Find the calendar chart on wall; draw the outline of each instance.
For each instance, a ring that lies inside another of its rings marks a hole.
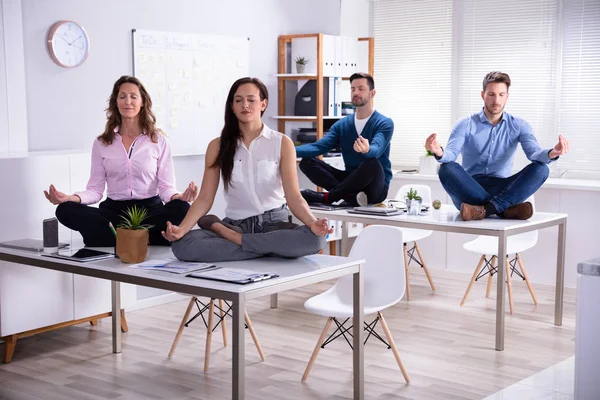
[[[151,96],[158,127],[164,131],[170,139],[173,155],[184,155],[205,154],[206,148],[211,139],[219,136],[222,128],[225,104],[228,92],[234,81],[249,74],[249,39],[245,37],[233,37],[216,35],[154,31],[134,29],[132,33],[133,43],[133,75],[141,80]]]

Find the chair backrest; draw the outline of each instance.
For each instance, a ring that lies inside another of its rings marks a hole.
[[[358,236],[348,256],[366,259],[364,270],[364,307],[379,307],[383,309],[400,301],[404,295],[406,287],[402,236],[402,230],[397,227],[377,225],[372,225],[363,229]],[[353,276],[346,276],[339,279],[333,288],[342,302],[352,305]]]
[[[394,199],[404,201],[406,195],[411,189],[416,190],[418,194],[422,199],[422,205],[432,205],[432,196],[430,187],[426,185],[416,184],[409,184],[401,187],[396,194]]]

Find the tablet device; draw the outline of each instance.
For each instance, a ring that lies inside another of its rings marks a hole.
[[[84,262],[97,260],[109,258],[114,258],[114,254],[102,251],[95,250],[87,248],[83,248],[76,250],[61,250],[55,253],[45,254],[42,255],[49,257],[65,259],[73,261]]]

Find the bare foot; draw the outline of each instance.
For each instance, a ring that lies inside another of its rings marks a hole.
[[[215,222],[210,226],[210,230],[216,233],[223,238],[241,246],[242,244],[242,234],[231,229],[227,227],[221,223]]]

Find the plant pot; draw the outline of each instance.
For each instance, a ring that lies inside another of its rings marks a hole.
[[[408,215],[420,215],[422,203],[422,200],[412,199],[413,200],[408,199],[404,199],[406,200],[407,212]]]
[[[437,160],[436,160],[434,156],[421,156],[419,160],[419,173],[429,175],[436,175],[438,172],[439,164]]]
[[[305,72],[305,69],[306,65],[302,64],[296,64],[296,70],[298,74],[301,74]]]
[[[133,230],[129,230],[121,228],[117,228],[116,245],[116,254],[122,262],[129,263],[139,263],[144,261],[148,254],[149,231],[147,229]]]

